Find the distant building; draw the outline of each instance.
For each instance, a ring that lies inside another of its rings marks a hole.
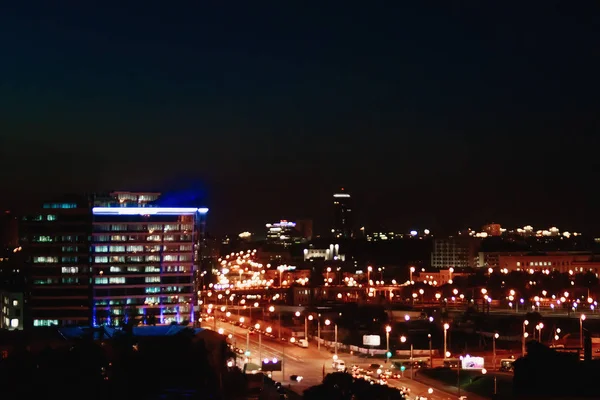
[[[481,251],[483,252],[478,252],[478,258],[477,267],[484,268],[491,268],[495,269],[500,268],[500,257],[511,256],[520,256],[527,255],[529,252],[500,252],[494,251],[496,252]]]
[[[483,232],[487,233],[488,236],[501,236],[502,234],[502,229],[500,224],[499,224],[491,223],[493,224],[488,224],[483,226],[482,229]]]
[[[6,211],[2,213],[0,211],[0,249],[10,249],[15,248],[19,246],[18,231],[18,218],[14,214],[9,211]]]
[[[586,252],[546,252],[548,253],[522,254],[500,254],[498,257],[498,268],[507,270],[508,272],[513,271],[557,271],[563,273],[573,272],[574,273],[580,273],[591,272],[597,275],[600,271],[600,260],[593,257],[592,253]]]
[[[269,264],[278,265],[282,263],[287,263],[292,260],[292,256],[288,250],[278,247],[279,248],[271,249],[259,248],[256,254],[257,262],[264,264],[264,265]]]
[[[418,282],[425,283],[434,286],[441,286],[447,284],[451,284],[454,278],[459,277],[470,275],[468,273],[455,271],[456,270],[446,269],[442,269],[434,271],[418,271],[413,274],[413,281]]]
[[[303,250],[304,261],[314,260],[337,261],[345,261],[346,258],[344,254],[340,254],[340,248],[339,244],[330,244],[329,249],[323,249],[307,248]]]
[[[435,239],[433,243],[433,250],[431,256],[431,266],[434,268],[444,269],[452,267],[455,268],[472,268],[478,266],[478,240],[470,237],[452,237],[445,239]]]
[[[24,296],[22,291],[17,291],[1,290],[0,288],[0,329],[11,330],[22,330],[24,326]]]
[[[293,222],[285,220],[280,221],[275,223],[270,223],[266,224],[267,231],[266,238],[268,243],[286,246],[290,245],[294,243],[299,243],[303,241],[303,239],[300,233],[296,228],[297,224]]]
[[[0,289],[4,289],[12,291],[16,291],[25,292],[25,273],[23,252],[21,247],[17,247],[15,248],[9,248],[4,250],[0,250]]]
[[[302,219],[296,221],[296,229],[305,240],[308,241],[312,240],[313,234],[313,221],[309,219]]]
[[[353,227],[351,200],[351,195],[344,190],[342,187],[339,192],[333,194],[333,224],[331,232],[334,238],[349,238],[353,236],[352,226]]]

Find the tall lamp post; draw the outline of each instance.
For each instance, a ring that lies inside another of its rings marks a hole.
[[[317,319],[318,325],[317,339],[318,349],[320,352],[320,338],[321,340],[320,333],[320,321],[321,320]],[[308,315],[307,318],[310,321],[312,321],[314,318],[312,314],[310,315]],[[305,328],[306,330],[306,327]]]
[[[580,348],[583,348],[583,322],[586,318],[587,317],[583,314],[581,314],[580,319]]]
[[[449,328],[449,324],[445,323],[443,326],[444,330],[444,356],[446,356],[447,352],[447,332]]]
[[[524,320],[522,327],[523,327],[522,344],[522,355],[524,358],[525,354],[525,342],[528,335],[526,331],[526,327],[529,323],[529,321],[528,320]]]
[[[387,325],[385,329],[386,331],[386,363],[390,362],[389,361],[389,355],[390,351],[389,340],[391,330],[391,326]]]
[[[430,361],[430,368],[433,368],[432,345],[432,338],[431,334],[428,334],[429,345]]]
[[[493,365],[492,369],[495,370],[496,368],[496,339],[500,338],[498,333],[495,333],[493,336],[493,361],[492,365]]]
[[[338,338],[338,328],[336,323],[334,323],[334,354],[337,360],[337,356]],[[328,319],[327,320],[326,318],[325,323],[328,327],[331,323],[332,322]]]
[[[259,338],[258,355],[258,359],[259,361],[262,360],[262,335],[260,331],[260,327],[261,327],[259,323],[257,323],[255,324],[255,328],[258,332],[259,334]]]
[[[415,267],[413,266],[411,266],[409,270],[410,272],[410,283],[412,286],[413,278],[413,274],[415,271]]]

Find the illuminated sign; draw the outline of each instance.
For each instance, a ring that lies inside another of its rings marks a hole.
[[[482,357],[472,357],[468,355],[466,357],[461,358],[461,363],[462,369],[483,369],[484,367],[484,358]]]
[[[363,335],[363,345],[370,346],[380,346],[381,342],[381,339],[379,335]]]

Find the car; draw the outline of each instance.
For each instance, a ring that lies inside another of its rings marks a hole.
[[[339,360],[339,359],[332,362],[332,368],[335,370],[340,371],[344,371],[346,368],[345,362],[343,360]]]

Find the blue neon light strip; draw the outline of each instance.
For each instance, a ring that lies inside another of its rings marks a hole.
[[[192,215],[196,213],[205,214],[208,212],[208,208],[199,208],[177,207],[168,208],[162,207],[94,207],[92,210],[93,215],[113,215],[111,216],[120,215]]]

